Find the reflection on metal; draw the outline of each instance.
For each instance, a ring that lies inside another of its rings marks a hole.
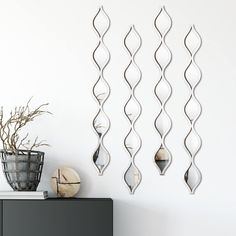
[[[190,62],[184,72],[184,77],[190,89],[190,96],[187,102],[184,107],[184,112],[190,124],[190,129],[186,136],[184,140],[184,145],[187,152],[190,158],[190,164],[184,176],[184,180],[191,194],[193,194],[201,182],[202,177],[201,173],[195,163],[195,157],[199,151],[201,147],[201,139],[197,132],[195,128],[195,124],[201,113],[201,106],[195,94],[195,90],[197,86],[201,80],[201,71],[195,61],[195,55],[201,47],[201,38],[194,26],[192,26],[185,37],[184,41],[184,45],[188,52],[190,56]]]
[[[127,186],[131,194],[133,194],[140,183],[142,178],[140,172],[135,164],[135,157],[141,147],[141,139],[135,129],[135,123],[139,117],[141,113],[141,106],[135,96],[135,88],[139,83],[142,77],[141,72],[138,66],[135,61],[135,56],[141,46],[141,38],[134,26],[132,26],[125,37],[124,42],[125,47],[130,57],[130,61],[124,73],[124,77],[127,83],[128,87],[130,91],[130,97],[125,105],[124,110],[125,114],[128,119],[130,125],[130,129],[124,141],[124,145],[130,157],[130,162],[129,166],[124,175],[124,179]]]
[[[104,70],[108,64],[110,60],[110,53],[108,49],[104,43],[103,39],[110,27],[110,20],[108,16],[101,6],[98,11],[93,20],[93,27],[98,37],[98,44],[93,53],[93,59],[95,63],[98,70],[98,79],[93,88],[93,94],[98,104],[98,111],[93,121],[93,125],[94,129],[97,134],[98,138],[98,145],[93,155],[93,162],[97,170],[99,175],[102,175],[104,171],[108,165],[110,161],[110,155],[103,143],[103,140],[110,127],[110,121],[103,108],[105,102],[108,98],[110,94],[110,88],[107,82],[104,77]]]
[[[165,73],[166,70],[171,61],[172,57],[171,52],[166,44],[165,40],[167,33],[171,30],[172,22],[171,18],[163,6],[155,19],[154,24],[160,38],[160,42],[158,47],[155,52],[154,57],[157,65],[160,71],[160,78],[155,87],[154,92],[160,104],[161,108],[159,113],[155,121],[155,127],[159,134],[161,139],[161,144],[155,155],[154,160],[157,167],[159,171],[160,175],[164,175],[166,171],[170,165],[172,160],[172,156],[165,143],[166,137],[170,131],[172,126],[172,122],[170,117],[166,111],[165,106],[171,95],[172,91],[170,84],[166,78]]]

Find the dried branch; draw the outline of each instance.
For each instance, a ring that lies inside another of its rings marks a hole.
[[[32,150],[41,146],[48,146],[48,144],[43,141],[38,141],[38,137],[37,136],[32,144],[31,144],[30,140],[25,141],[29,136],[28,132],[23,138],[20,138],[20,133],[23,127],[25,127],[28,123],[32,122],[36,118],[44,114],[52,114],[48,111],[43,109],[50,104],[46,103],[45,103],[39,106],[33,110],[30,109],[30,103],[32,99],[31,97],[25,106],[21,106],[17,107],[16,106],[14,110],[10,112],[10,116],[5,122],[4,120],[4,116],[3,107],[1,107],[0,112],[0,139],[2,142],[4,150],[8,150],[14,153],[19,149],[23,147],[27,149],[28,150]]]

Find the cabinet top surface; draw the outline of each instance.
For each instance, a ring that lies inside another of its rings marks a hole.
[[[63,198],[49,197],[51,198],[43,199],[2,199],[0,200],[7,201],[5,200],[10,201],[53,201],[51,200],[56,201],[114,201],[110,198]]]
[[[47,200],[71,200],[86,201],[112,201],[112,199],[110,198],[63,198],[51,197],[46,199]]]

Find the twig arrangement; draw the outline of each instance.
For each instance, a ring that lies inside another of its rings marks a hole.
[[[31,122],[36,118],[46,113],[51,114],[50,112],[43,109],[45,107],[49,105],[49,103],[42,104],[35,109],[31,110],[29,106],[32,98],[27,102],[26,106],[20,106],[15,108],[14,110],[10,112],[10,118],[5,118],[3,107],[1,107],[0,112],[0,138],[2,142],[3,148],[6,151],[16,154],[19,149],[23,149],[32,150],[39,147],[44,146],[50,146],[43,140],[39,141],[37,136],[32,143],[28,138],[30,133],[28,133],[22,137],[20,135],[21,129]]]

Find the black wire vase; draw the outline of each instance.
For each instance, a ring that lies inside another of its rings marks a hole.
[[[44,162],[44,152],[28,150],[18,150],[14,153],[10,151],[1,150],[1,159],[4,173],[8,183],[14,191],[36,191],[41,178],[42,171]]]

